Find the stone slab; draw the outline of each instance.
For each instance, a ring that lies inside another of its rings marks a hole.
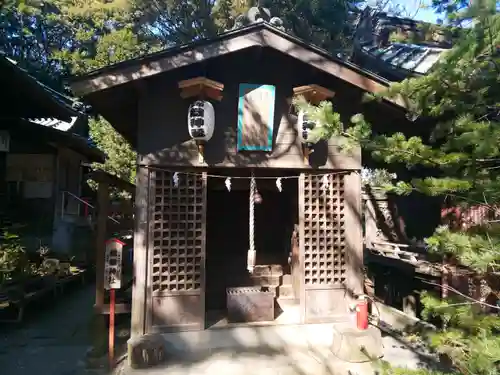
[[[357,328],[350,326],[344,326],[340,325],[335,327],[333,331],[332,347],[331,348],[333,354],[340,359],[347,362],[354,363],[371,362],[382,357],[383,355],[382,335],[379,329],[373,326],[369,326],[367,330],[358,330]]]
[[[128,363],[131,368],[147,368],[159,365],[165,361],[167,350],[167,342],[160,334],[155,334],[153,335],[146,335],[129,339],[127,343],[127,347]]]

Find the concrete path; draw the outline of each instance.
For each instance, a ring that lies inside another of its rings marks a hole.
[[[41,308],[37,311],[30,311],[25,321],[17,328],[5,325],[0,325],[0,374],[5,375],[70,375],[75,374],[80,370],[90,342],[90,331],[89,326],[92,313],[95,287],[91,286],[76,287],[74,291],[70,291],[59,300],[57,304]]]
[[[134,370],[129,368],[124,364],[115,371],[115,375],[276,375],[375,375],[377,368],[373,363],[348,363],[340,360],[331,353],[332,326],[326,324],[320,325],[269,327],[252,328],[244,327],[225,330],[213,330],[165,335],[170,356],[164,364],[148,369]],[[384,359],[395,365],[414,369],[425,367],[426,358],[389,335],[382,339],[384,350]]]
[[[184,343],[190,342],[199,349],[205,338],[207,349],[198,355],[183,359],[175,358],[158,367],[145,370],[133,370],[127,367],[124,360],[113,373],[119,375],[303,375],[374,375],[374,368],[369,364],[351,364],[343,362],[333,356],[326,345],[331,337],[331,332],[320,327],[310,326],[308,332],[295,332],[293,327],[271,328],[264,330],[245,328],[230,331],[226,330],[205,331],[200,334],[190,333],[182,336]],[[26,321],[17,329],[11,329],[0,325],[0,375],[69,375],[96,374],[100,371],[86,371],[83,367],[83,361],[87,351],[90,347],[90,324],[94,294],[94,286],[87,286],[63,297],[57,305],[32,312]],[[415,368],[422,367],[423,358],[391,337],[384,337],[383,342],[385,355],[385,359],[395,364]],[[295,342],[295,345],[283,345],[278,342],[280,337],[289,343]],[[267,345],[260,345],[263,339]]]
[[[133,370],[122,364],[113,374],[118,375],[256,375],[375,375],[377,371],[377,365],[369,363],[348,363],[340,360],[324,348],[296,348],[295,350],[279,351],[275,352],[269,349],[241,351],[222,350],[196,358],[182,360],[173,360],[154,368]],[[397,341],[389,338],[384,339],[385,359],[398,366],[414,369],[425,367],[422,361],[417,355],[407,348],[403,348]]]

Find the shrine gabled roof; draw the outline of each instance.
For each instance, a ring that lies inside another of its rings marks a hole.
[[[246,27],[224,33],[214,38],[196,41],[191,43],[167,49],[157,53],[118,63],[74,78],[71,83],[72,90],[76,95],[84,97],[105,90],[158,74],[176,69],[212,58],[254,47],[266,47],[275,49],[360,88],[365,91],[375,93],[385,90],[389,84],[387,80],[356,65],[331,55],[325,50],[307,43],[272,26],[265,22],[259,22]]]

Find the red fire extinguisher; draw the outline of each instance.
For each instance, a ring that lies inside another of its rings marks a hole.
[[[368,301],[365,295],[360,295],[357,300],[356,309],[356,324],[358,329],[361,330],[366,330],[368,327],[369,320],[368,307]]]

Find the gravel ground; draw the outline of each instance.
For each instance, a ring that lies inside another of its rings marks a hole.
[[[89,324],[92,316],[94,293],[95,289],[91,284],[67,293],[58,300],[56,306],[37,306],[29,311],[24,322],[17,329],[9,325],[0,325],[0,371],[2,375],[70,375],[78,373],[83,365],[83,360],[90,346],[90,335]]]

